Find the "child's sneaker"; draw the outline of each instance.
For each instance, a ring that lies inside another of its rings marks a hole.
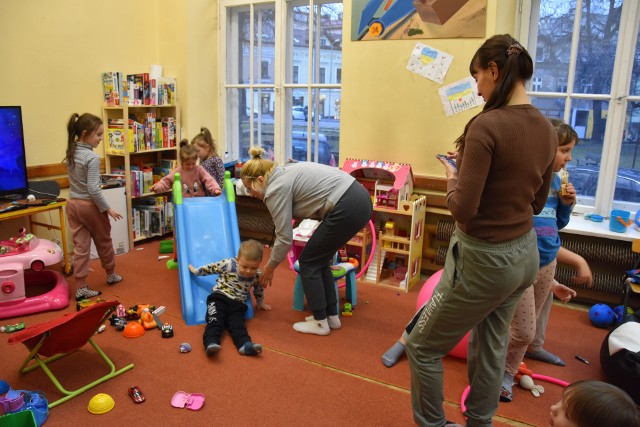
[[[259,344],[250,342],[246,342],[239,350],[240,354],[245,355],[253,356],[262,353],[262,346]]]
[[[293,325],[293,329],[297,331],[302,333],[313,334],[323,336],[329,335],[330,329],[327,319],[319,320],[315,320],[308,321],[298,322]]]
[[[341,322],[338,315],[331,315],[327,317],[328,324],[330,329],[340,329],[341,327]],[[305,317],[305,321],[313,321],[315,320],[312,314],[309,316]]]
[[[121,276],[116,273],[111,273],[107,278],[107,283],[111,285],[115,284],[123,280],[123,279]]]
[[[89,298],[101,295],[102,293],[103,292],[93,290],[88,288],[88,286],[84,286],[79,288],[76,290],[76,300],[79,301],[83,299]]]

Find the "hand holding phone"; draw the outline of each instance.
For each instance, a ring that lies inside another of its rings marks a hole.
[[[449,164],[453,166],[453,168],[457,170],[457,165],[454,159],[449,158],[447,155],[441,154],[436,154],[436,157],[439,159],[446,160]]]

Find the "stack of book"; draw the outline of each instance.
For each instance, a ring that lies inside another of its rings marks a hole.
[[[104,101],[107,106],[117,106],[126,105],[141,106],[176,105],[176,81],[175,77],[168,77],[150,78],[149,73],[142,73],[125,75],[121,72],[101,72]]]
[[[137,239],[163,235],[173,230],[173,204],[167,196],[156,196],[137,200],[132,209],[132,220],[134,239]]]

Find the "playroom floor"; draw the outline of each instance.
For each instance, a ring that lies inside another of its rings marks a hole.
[[[140,338],[127,338],[109,325],[95,340],[118,367],[134,362],[135,368],[52,409],[46,426],[88,425],[107,426],[140,423],[163,426],[184,425],[254,426],[340,426],[344,425],[391,426],[413,425],[410,397],[410,371],[405,357],[393,368],[382,366],[381,355],[399,336],[415,309],[418,286],[407,293],[360,283],[358,287],[358,304],[352,317],[342,317],[343,328],[323,337],[295,333],[291,326],[307,314],[291,310],[294,275],[283,263],[277,270],[273,286],[267,289],[265,301],[273,306],[273,311],[257,313],[247,326],[253,341],[263,345],[265,351],[258,357],[240,356],[228,336],[223,338],[221,351],[216,357],[206,357],[202,343],[203,326],[186,326],[181,317],[180,291],[177,270],[166,270],[165,260],[159,260],[159,241],[150,241],[117,258],[117,270],[125,280],[112,287],[105,283],[106,276],[98,261],[92,261],[91,285],[102,291],[104,300],[117,299],[127,307],[145,303],[167,307],[161,319],[174,325],[174,338],[163,339],[159,330],[149,330]],[[598,355],[606,330],[595,328],[590,324],[586,307],[553,305],[545,346],[568,362],[565,368],[527,360],[533,372],[571,382],[580,379],[602,379]],[[545,393],[537,399],[529,392],[515,387],[513,403],[500,403],[494,425],[547,425],[550,405],[560,399],[560,386],[544,383]],[[0,342],[0,377],[15,389],[42,390],[51,401],[62,396],[39,369],[21,376],[17,371],[28,352],[23,345],[8,345],[5,339]],[[73,389],[89,382],[105,371],[89,345],[53,365],[53,371],[67,388]],[[445,410],[448,419],[465,423],[460,408],[460,396],[467,384],[465,361],[447,356],[445,362]],[[198,411],[171,407],[171,398],[178,391],[205,394],[205,405]],[[75,303],[65,309],[0,320],[2,325],[25,321],[28,326],[75,311]],[[116,402],[114,409],[104,415],[93,415],[87,411],[88,400],[97,393],[108,393]],[[126,392],[134,384],[146,395],[146,402],[136,405]],[[186,341],[193,347],[191,353],[181,353],[178,346]],[[577,354],[592,362],[587,365],[575,359]]]

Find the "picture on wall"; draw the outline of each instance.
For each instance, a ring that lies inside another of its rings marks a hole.
[[[352,0],[352,40],[388,40],[438,38],[485,38],[487,0]]]

